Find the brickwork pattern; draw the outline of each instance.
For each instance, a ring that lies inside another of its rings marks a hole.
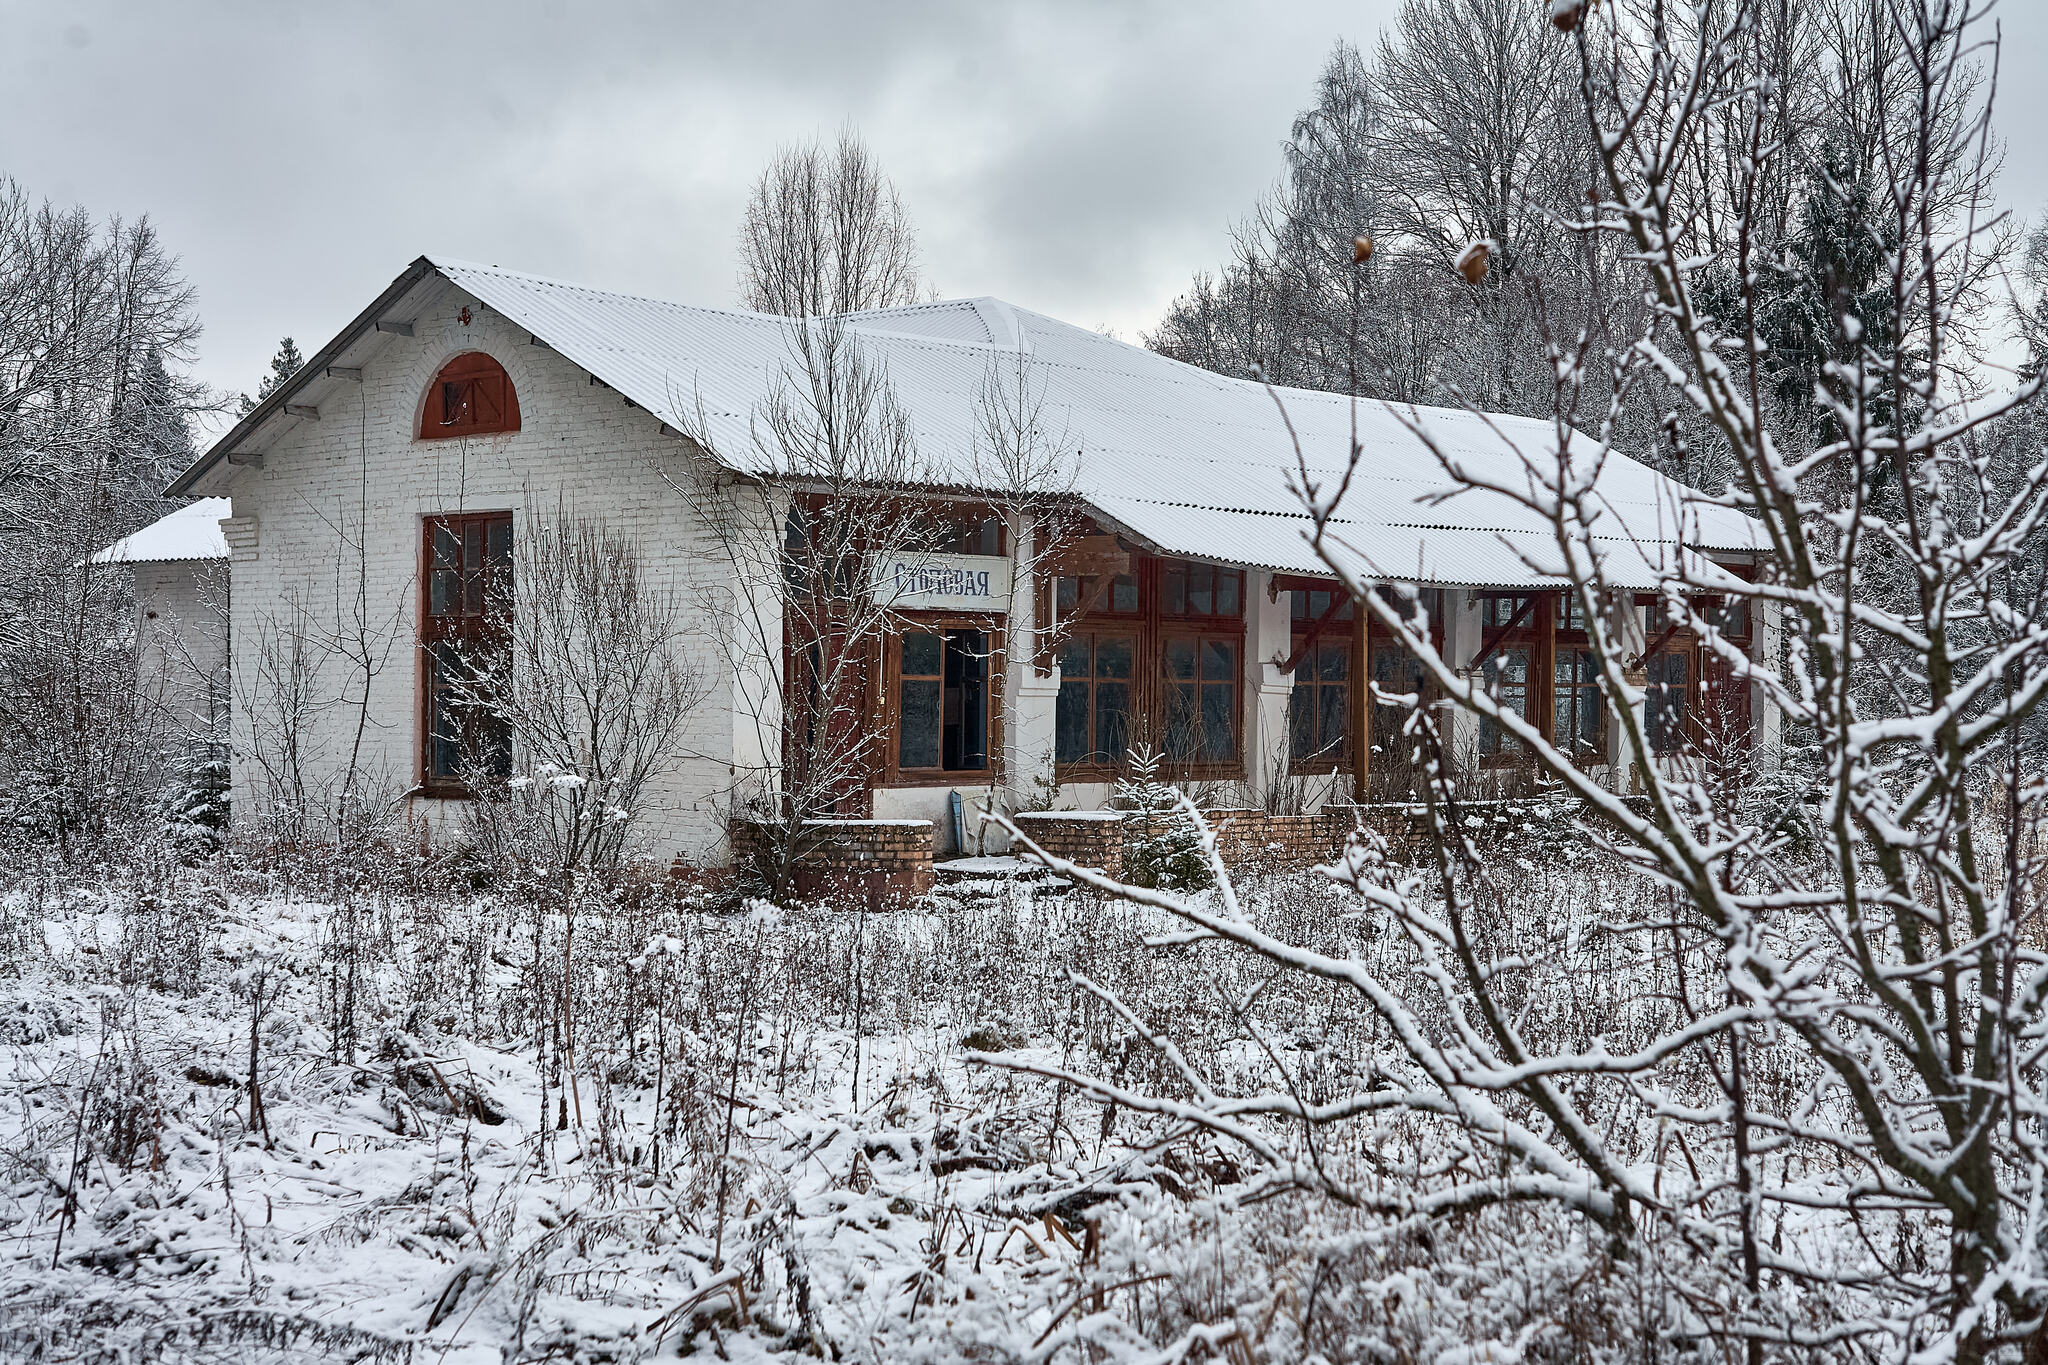
[[[1122,823],[1120,818],[1105,818],[1098,812],[1032,812],[1013,817],[1022,832],[1049,855],[1087,867],[1096,868],[1113,878],[1122,875]]]
[[[930,894],[934,884],[934,828],[929,821],[820,821],[807,822],[806,833],[814,841],[791,876],[791,890],[798,899],[870,909],[884,908]],[[735,822],[729,831],[735,863],[743,869],[759,858],[767,831],[757,823]]]

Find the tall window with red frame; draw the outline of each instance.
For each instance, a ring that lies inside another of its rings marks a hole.
[[[425,522],[423,553],[425,589],[420,631],[424,694],[422,784],[429,789],[461,793],[472,775],[507,776],[511,767],[511,738],[508,723],[480,698],[481,681],[504,658],[506,617],[512,594],[512,520],[509,511],[429,517]]]

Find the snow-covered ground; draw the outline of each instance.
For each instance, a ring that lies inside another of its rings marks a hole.
[[[812,1354],[874,1360],[1048,1358],[1083,1338],[1121,1353],[1224,1339],[1239,1327],[1191,1320],[1182,1298],[1213,1283],[1217,1243],[1198,1229],[1239,1173],[1206,1142],[1151,1146],[1156,1133],[1031,1077],[962,1060],[967,1047],[1056,1063],[1082,1046],[1120,1045],[1079,1012],[1064,971],[1078,960],[1145,993],[1144,923],[1130,908],[984,885],[930,910],[864,918],[815,912],[715,916],[665,902],[576,926],[574,1064],[564,1067],[560,1016],[535,996],[560,987],[562,922],[534,916],[481,898],[453,905],[431,894],[302,895],[258,879],[183,869],[64,892],[16,890],[4,908],[11,969],[0,980],[5,1256],[0,1352],[58,1360],[637,1359],[655,1351],[743,1359]]]
[[[1150,911],[1048,883],[968,882],[890,914],[710,910],[671,890],[622,895],[569,921],[392,856],[382,865],[295,870],[139,864],[100,876],[20,877],[0,899],[0,1357],[64,1361],[622,1361],[648,1359],[931,1361],[1509,1361],[1630,1359],[1671,1320],[1674,1300],[1654,1256],[1619,1266],[1586,1227],[1547,1207],[1511,1206],[1416,1226],[1271,1185],[1245,1156],[1163,1113],[1109,1105],[985,1056],[1105,1077],[1140,1094],[1184,1095],[1178,1073],[1075,975],[1084,973],[1232,1094],[1268,1085],[1276,1067],[1311,1100],[1356,1084],[1384,1044],[1358,1002],[1219,944],[1146,945],[1171,926]],[[1369,1185],[1385,1170],[1427,1168],[1455,1181],[1481,1155],[1399,1116],[1315,1138],[1298,1150]],[[1378,940],[1356,896],[1309,874],[1242,889],[1249,912],[1291,941],[1361,952]],[[1566,919],[1605,891],[1582,879],[1530,894]]]

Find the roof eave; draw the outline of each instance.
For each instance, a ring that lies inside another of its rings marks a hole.
[[[264,398],[164,490],[167,497],[193,497],[198,484],[312,382],[325,376],[328,367],[380,320],[385,312],[439,269],[428,257],[421,256],[314,356]]]

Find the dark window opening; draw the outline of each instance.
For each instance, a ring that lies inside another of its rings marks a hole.
[[[1002,520],[995,515],[982,516],[964,516],[948,519],[938,547],[944,553],[984,556],[1001,556],[1004,552],[1004,529]]]
[[[1238,691],[1239,687],[1238,644],[1236,640],[1199,637],[1168,637],[1164,642],[1162,659],[1166,709],[1165,753],[1171,761],[1229,761],[1237,756]]]
[[[1526,719],[1528,715],[1530,654],[1525,648],[1498,649],[1482,666],[1484,688],[1504,709]],[[1482,717],[1480,729],[1480,752],[1489,756],[1516,753],[1522,749],[1521,742],[1506,731],[1492,717]]]
[[[1290,699],[1290,764],[1296,768],[1341,758],[1346,753],[1350,699],[1349,667],[1353,641],[1347,637],[1320,639],[1297,664]]]
[[[1331,621],[1346,623],[1352,622],[1355,617],[1354,604],[1343,590],[1298,590],[1290,590],[1292,622],[1298,629],[1322,619],[1334,598],[1342,595],[1344,599]]]
[[[1581,650],[1560,650],[1554,661],[1553,711],[1552,725],[1554,745],[1580,763],[1592,761],[1601,755],[1604,730],[1605,708],[1599,684],[1597,665],[1593,653]]]
[[[1671,650],[1653,655],[1646,663],[1647,699],[1645,721],[1652,750],[1661,753],[1673,752],[1682,747],[1687,716],[1689,677],[1689,651]]]
[[[421,619],[426,708],[422,766],[426,786],[458,790],[471,775],[510,776],[512,759],[510,726],[487,693],[502,668],[506,646],[503,627],[513,585],[512,524],[509,512],[431,518],[425,523],[426,599]]]
[[[1135,575],[1121,574],[1112,577],[1106,589],[1098,575],[1060,576],[1055,578],[1054,604],[1059,619],[1065,620],[1082,611],[1127,615],[1136,613],[1139,608],[1138,584]]]
[[[1160,581],[1162,615],[1178,617],[1235,617],[1241,614],[1242,571],[1201,564],[1174,563],[1164,567]]]
[[[898,767],[902,770],[979,771],[988,767],[990,644],[987,632],[970,629],[949,629],[941,631],[906,631],[900,636]]]
[[[1116,765],[1128,754],[1135,642],[1131,636],[1083,634],[1068,638],[1059,649],[1060,684],[1055,715],[1055,761],[1059,764]]]

